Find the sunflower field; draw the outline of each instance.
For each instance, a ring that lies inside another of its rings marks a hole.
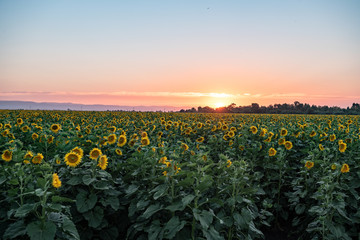
[[[316,115],[207,114],[182,113],[42,111],[0,110],[0,202],[0,236],[5,239],[157,239],[360,239],[360,116]]]

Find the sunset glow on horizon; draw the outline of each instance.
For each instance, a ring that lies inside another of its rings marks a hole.
[[[70,102],[74,103],[137,106],[220,107],[232,104],[243,106],[255,103],[266,106],[278,103],[292,103],[296,101],[311,104],[346,107],[360,100],[360,1],[325,0],[313,1],[300,0],[288,1],[157,1],[78,1],[2,0],[0,7],[0,100],[47,102]]]

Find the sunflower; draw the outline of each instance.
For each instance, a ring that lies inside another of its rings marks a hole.
[[[110,144],[114,144],[116,141],[116,135],[114,134],[110,134],[107,138],[108,143]]]
[[[259,135],[262,137],[265,136],[266,132],[267,134],[267,129],[262,128]]]
[[[115,148],[115,153],[120,156],[122,155],[122,151],[121,150],[117,148],[116,150]]]
[[[284,144],[286,149],[288,150],[292,149],[293,145],[291,141],[286,141]]]
[[[97,167],[98,166],[103,170],[105,170],[107,167],[108,163],[108,159],[106,155],[101,155],[99,159],[98,163]]]
[[[240,151],[244,151],[245,147],[242,145],[240,145],[239,148]]]
[[[316,134],[316,131],[312,130],[311,134],[310,132],[310,137],[312,137],[316,136],[317,132]]]
[[[320,151],[323,151],[324,149],[323,145],[321,144],[319,144],[319,147]]]
[[[117,146],[121,147],[125,145],[127,141],[126,135],[120,135],[118,139],[118,141]]]
[[[7,136],[9,134],[9,130],[7,129],[3,131],[2,134],[3,137]]]
[[[341,173],[344,173],[349,172],[350,168],[349,169],[348,163],[347,165],[346,163],[342,165],[341,169]]]
[[[143,137],[141,140],[141,142],[142,146],[146,146],[150,144],[150,141],[148,137]]]
[[[79,156],[80,154],[81,159],[83,156],[83,149],[78,147],[73,148],[71,151],[77,153]]]
[[[226,167],[229,168],[232,164],[233,163],[229,160],[227,160],[227,164]]]
[[[277,152],[274,148],[270,148],[269,151],[269,156],[275,156]]]
[[[335,134],[331,134],[329,138],[330,141],[332,142],[336,140],[336,135]]]
[[[278,143],[280,145],[284,145],[286,141],[285,138],[279,138]]]
[[[38,138],[39,137],[38,134],[34,133],[32,135],[32,139],[34,140]]]
[[[17,124],[20,125],[22,125],[24,123],[22,119],[20,118],[17,119]]]
[[[47,141],[49,144],[53,143],[54,139],[54,137],[53,136],[49,136],[47,140]]]
[[[184,151],[187,151],[189,148],[187,144],[183,143],[182,142],[181,147]]]
[[[97,148],[93,148],[90,152],[90,154],[89,154],[91,159],[96,160],[101,154],[102,156],[102,154],[101,150]]]
[[[27,132],[31,129],[26,125],[21,128],[22,132]]]
[[[196,139],[196,142],[201,143],[204,141],[204,137],[199,137],[201,138]]]
[[[24,155],[24,159],[29,159],[33,158],[33,153],[30,151],[29,151]]]
[[[42,161],[44,157],[43,156],[41,153],[39,153],[33,157],[32,162],[34,164],[40,164]]]
[[[64,160],[66,164],[67,165],[71,167],[75,167],[80,164],[81,160],[81,156],[75,152],[70,152],[66,154]]]
[[[132,147],[135,145],[136,141],[136,139],[131,139],[128,144],[131,148]]]
[[[235,136],[235,132],[230,130],[227,135],[231,138],[233,138]]]
[[[343,142],[340,142],[339,145],[339,151],[343,153],[343,151],[344,153],[347,147],[347,144]]]
[[[282,136],[286,136],[288,133],[287,129],[283,128],[282,128],[280,132],[281,137]]]
[[[307,169],[311,169],[314,165],[314,162],[310,161],[306,161],[305,166]]]
[[[117,128],[115,126],[111,126],[110,128],[109,126],[109,131],[115,133],[115,132]]]
[[[256,134],[258,130],[256,126],[252,126],[251,125],[250,130],[253,134]]]
[[[144,138],[148,137],[148,136],[147,132],[143,131],[141,134],[141,137]]]
[[[61,128],[60,124],[53,124],[53,126],[52,124],[50,128],[52,132],[57,133],[58,133],[58,132]]]
[[[335,170],[337,168],[336,164],[332,164],[331,167],[332,170]]]
[[[2,158],[3,160],[8,162],[12,160],[12,151],[8,150],[5,150],[2,155]]]
[[[52,176],[52,183],[53,187],[57,188],[61,187],[61,182],[57,174],[58,173],[54,173]]]
[[[9,128],[10,130],[11,126],[9,123],[8,123],[4,125],[4,128]]]

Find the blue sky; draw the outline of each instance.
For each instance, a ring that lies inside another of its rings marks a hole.
[[[234,102],[241,106],[255,102],[266,104],[283,102],[306,101],[310,103],[347,106],[356,100],[360,92],[360,1],[255,1],[44,1],[20,1],[0,0],[0,100],[67,101],[86,103],[129,104],[138,105],[144,102],[158,104],[165,101],[174,105],[207,105]],[[226,95],[213,95],[209,93],[222,93]]]

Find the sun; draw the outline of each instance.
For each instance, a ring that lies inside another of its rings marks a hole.
[[[225,106],[225,104],[221,102],[217,102],[214,104],[215,108],[219,108]]]

